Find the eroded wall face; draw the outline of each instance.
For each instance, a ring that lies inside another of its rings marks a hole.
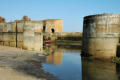
[[[16,47],[16,23],[12,22],[10,23],[0,23],[0,45],[11,46],[12,47]]]
[[[43,43],[43,39],[42,30],[43,24],[41,22],[37,22],[27,21],[25,22],[20,22],[4,23],[0,23],[0,45],[15,47],[16,47],[28,50],[42,51]]]
[[[29,50],[42,51],[43,43],[43,34],[41,33],[41,29],[39,29],[38,25],[37,28],[35,28],[36,24],[26,23],[25,23],[24,27],[24,31],[23,35],[24,37],[23,48]]]
[[[119,38],[120,22],[120,16],[116,15],[102,15],[100,16],[93,16],[84,18],[83,36],[83,52],[86,54],[92,55],[93,57],[98,58],[106,58],[108,59],[116,56],[117,45],[119,40],[118,38]]]

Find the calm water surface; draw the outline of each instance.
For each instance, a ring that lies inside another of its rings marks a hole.
[[[49,72],[50,72],[56,76],[60,78],[58,79],[65,80],[81,80],[82,79],[81,64],[81,60],[80,53],[68,52],[64,52],[60,53],[56,53],[52,54],[48,57],[46,58],[50,58],[48,59],[52,61],[51,62],[47,62],[43,64],[44,69]],[[58,57],[60,58],[57,58]],[[50,59],[51,58],[53,59]]]
[[[93,60],[86,58],[81,58],[80,53],[81,53],[80,50],[66,49],[68,50],[64,49],[60,49],[53,48],[49,49],[50,55],[47,56],[45,62],[43,64],[43,69],[47,72],[49,72],[60,79],[61,80],[120,80],[120,65],[114,63],[108,62],[97,60]]]

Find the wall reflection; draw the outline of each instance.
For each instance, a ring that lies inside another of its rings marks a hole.
[[[94,60],[83,58],[82,59],[82,80],[119,80],[120,79],[119,77],[120,71],[119,73],[120,70],[120,66],[119,68],[120,65],[110,62],[102,61],[98,60]]]
[[[78,52],[78,53],[82,50],[79,48],[74,47],[76,46],[72,47],[74,46],[69,46],[57,45],[51,44],[51,46],[46,46],[45,45],[44,50],[48,52],[49,54],[46,58],[46,63],[49,64],[61,65],[62,63],[63,52],[68,52],[66,51],[71,52]],[[77,47],[78,47],[78,46],[77,45]]]
[[[52,51],[54,52],[50,53],[51,54],[47,56],[46,59],[46,63],[48,64],[52,64],[61,65],[62,63],[62,51]]]
[[[56,76],[61,80],[82,80],[81,76],[82,76],[81,62],[80,51],[79,49],[79,53],[77,49],[77,51],[75,51],[76,49],[69,47],[65,48],[67,47],[60,46],[54,45],[56,46],[52,46],[46,47],[47,50],[45,51],[47,51],[51,54],[46,57],[46,62],[43,63],[43,69],[48,72],[49,72],[55,76]]]
[[[53,46],[47,46],[44,48],[46,52],[47,51],[49,54],[50,55],[46,56],[46,61],[44,61],[48,64],[50,64],[61,65],[62,63],[62,56],[63,52],[62,54],[63,51],[62,50],[58,50],[56,45],[51,45]]]

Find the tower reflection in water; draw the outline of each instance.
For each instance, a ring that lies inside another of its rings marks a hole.
[[[47,64],[55,64],[55,65],[61,65],[62,64],[62,50],[57,50],[57,46],[55,46],[53,45],[52,47],[46,47],[45,50],[48,51],[49,54],[48,56],[46,56],[46,61],[45,61]],[[56,50],[57,50],[57,51]]]
[[[73,49],[68,50],[68,48],[65,48],[61,46],[49,46],[51,47],[46,47],[46,51],[49,51],[47,52],[51,54],[47,56],[46,55],[46,60],[43,64],[43,69],[47,72],[49,72],[55,76],[59,77],[58,78],[58,79],[63,80],[82,80],[81,64],[80,49],[77,53],[76,49],[75,51],[72,51]]]
[[[52,51],[54,52],[50,53],[51,54],[47,56],[46,59],[46,63],[49,64],[61,65],[62,63],[62,51],[56,52]]]
[[[47,51],[51,54],[47,56],[46,55],[46,59],[45,63],[49,64],[51,65],[45,65],[47,64],[44,65],[44,69],[49,72],[50,72],[59,77],[62,79],[68,79],[68,80],[74,77],[74,79],[77,78],[79,80],[120,80],[120,64],[113,63],[108,61],[94,60],[87,57],[88,58],[82,57],[82,59],[80,58],[80,54],[76,54],[76,52],[72,53],[69,54],[69,53],[64,52],[63,48],[61,51],[58,47],[53,46],[55,47],[52,46],[52,49],[51,47],[47,48]],[[59,67],[55,65],[61,65]],[[52,65],[50,64],[56,64],[54,65]],[[69,58],[72,57],[74,58]],[[81,68],[82,65],[82,70]]]
[[[94,60],[83,58],[82,59],[82,80],[120,80],[120,64],[118,64],[110,62],[102,61],[98,60]]]

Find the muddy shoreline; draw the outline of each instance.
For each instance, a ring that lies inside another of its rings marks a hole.
[[[33,51],[29,51],[23,50],[16,48],[4,46],[0,46],[0,71],[1,71],[0,74],[1,75],[0,77],[1,79],[2,80],[18,80],[16,79],[29,80],[27,79],[32,80],[58,80],[57,77],[56,77],[48,72],[45,72],[42,68],[42,60],[43,62],[45,58],[46,57],[37,52]],[[4,72],[4,74],[5,74],[7,75],[3,75],[2,76],[3,73],[2,72]]]

